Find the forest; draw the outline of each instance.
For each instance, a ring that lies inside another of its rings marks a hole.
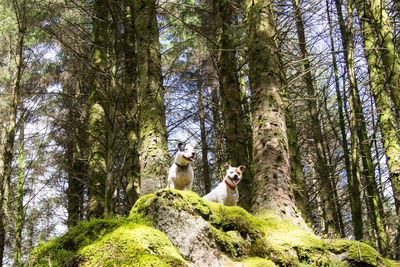
[[[211,191],[224,177],[226,164],[247,166],[238,188],[240,196],[238,206],[254,215],[269,211],[327,239],[340,238],[360,241],[372,247],[387,259],[400,259],[400,0],[157,0],[0,0],[0,266],[22,266],[27,264],[32,250],[82,224],[94,220],[126,217],[141,197],[166,187],[168,174],[180,142],[193,144],[196,148],[193,191],[201,197]]]

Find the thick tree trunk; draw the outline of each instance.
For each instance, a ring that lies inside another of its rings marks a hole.
[[[337,190],[332,185],[330,178],[328,163],[324,149],[322,130],[322,126],[319,119],[317,106],[316,95],[311,72],[311,65],[308,59],[308,53],[306,44],[306,40],[302,15],[298,0],[292,0],[293,7],[296,21],[297,34],[298,36],[300,49],[305,73],[304,76],[308,97],[308,106],[313,126],[313,136],[317,158],[317,170],[320,177],[325,218],[325,233],[339,233],[339,228],[335,221],[335,206],[333,200],[333,190]]]
[[[363,36],[364,47],[364,51],[367,61],[369,69],[370,83],[373,94],[378,115],[378,122],[380,127],[388,165],[394,193],[396,209],[398,217],[400,216],[400,183],[399,179],[400,171],[400,143],[397,137],[397,132],[394,123],[394,117],[391,110],[390,97],[387,90],[385,90],[386,82],[384,74],[385,69],[381,62],[379,55],[380,55],[372,26],[364,15],[363,3],[357,3],[357,9]],[[386,239],[383,235],[384,229],[381,221],[380,224],[383,229],[380,230],[381,234],[377,233],[380,241],[379,245],[382,253],[385,253],[385,248],[387,249]],[[396,185],[396,178],[398,181],[397,186]]]
[[[386,75],[386,79],[382,85],[387,85],[394,103],[397,110],[397,116],[399,113],[399,109],[400,105],[395,103],[400,103],[399,78],[400,72],[400,68],[398,56],[395,51],[393,45],[390,25],[385,11],[378,1],[364,1],[356,0],[356,5],[359,18],[362,26],[363,32],[364,42],[374,49],[379,48],[385,48],[383,49],[379,49],[379,54],[381,57],[383,65]],[[395,200],[397,214],[400,218],[400,154],[395,152],[395,150],[386,150],[386,153]],[[379,43],[377,42],[373,31],[375,29],[378,31]],[[377,58],[374,62],[369,62],[376,65],[370,65],[373,69],[379,62]],[[382,16],[382,21],[379,21],[380,13]],[[392,148],[397,146],[393,142]],[[374,17],[371,17],[371,12],[373,12]],[[398,98],[393,94],[399,94]],[[366,56],[367,54],[367,49],[365,48]],[[374,11],[371,7],[375,7]],[[370,71],[374,71],[372,68]]]
[[[385,70],[386,76],[387,89],[390,91],[391,98],[393,102],[398,126],[400,125],[400,67],[399,51],[397,51],[393,42],[393,34],[390,19],[384,7],[384,1],[380,0],[356,0],[357,8],[359,13],[362,13],[363,18],[369,22],[375,32],[375,38],[378,38],[379,54]]]
[[[239,85],[236,54],[231,26],[234,21],[234,16],[233,9],[229,1],[221,0],[214,0],[215,20],[217,44],[217,57],[218,73],[222,108],[222,112],[224,123],[228,162],[233,166],[244,165],[251,169],[248,155],[249,149],[247,148],[245,119],[242,110],[241,94]],[[242,180],[238,186],[240,193],[240,198],[238,204],[245,209],[249,209],[251,202],[251,177],[249,171],[245,171]]]
[[[88,163],[89,167],[88,176],[88,218],[96,218],[103,217],[104,213],[105,203],[106,171],[107,171],[106,158],[107,152],[104,138],[106,135],[105,131],[106,117],[106,111],[104,106],[106,101],[105,93],[109,84],[107,76],[107,53],[108,31],[108,22],[107,24],[109,9],[108,4],[108,0],[95,0],[94,2],[92,39],[93,43],[93,47],[91,59],[92,69],[91,76],[92,80],[90,96],[89,121],[89,156]]]
[[[292,190],[290,176],[290,163],[285,116],[285,101],[282,95],[281,70],[275,22],[271,0],[246,0],[247,29],[248,41],[249,76],[251,92],[251,107],[253,119],[253,158],[254,174],[252,212],[261,213],[266,210],[271,210],[283,217],[291,219],[301,225],[305,225],[304,221],[298,214]]]
[[[154,0],[140,0],[134,2],[134,11],[136,15],[135,22],[137,41],[138,82],[139,116],[139,145],[141,180],[141,195],[152,193],[166,185],[168,166],[168,158],[164,98],[162,82],[160,46],[158,36],[159,36],[156,15],[156,8]]]

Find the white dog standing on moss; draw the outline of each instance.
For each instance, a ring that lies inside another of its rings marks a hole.
[[[209,193],[203,197],[203,199],[221,204],[228,206],[236,206],[239,198],[239,193],[237,187],[238,184],[242,178],[242,172],[246,167],[242,165],[238,167],[233,167],[228,164],[227,166],[228,168],[226,174],[223,181],[219,183],[217,187]]]
[[[193,180],[194,176],[192,167],[190,163],[195,161],[195,150],[192,144],[188,144],[178,143],[178,151],[176,155],[175,160],[169,170],[168,180],[167,184],[167,188],[182,190],[192,190]]]

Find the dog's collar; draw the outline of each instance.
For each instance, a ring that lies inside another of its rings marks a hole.
[[[189,167],[189,164],[185,165],[181,165],[175,162],[175,165],[182,169],[185,169]]]
[[[226,178],[224,181],[228,187],[232,190],[235,190],[236,186],[233,186],[227,182]]]

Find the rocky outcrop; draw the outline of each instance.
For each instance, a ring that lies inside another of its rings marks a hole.
[[[103,265],[150,266],[296,266],[303,264],[308,266],[321,265],[348,266],[400,266],[400,264],[383,258],[371,247],[363,243],[346,240],[324,240],[267,211],[256,218],[239,207],[228,207],[205,201],[193,192],[164,189],[153,194],[147,195],[138,200],[128,218],[104,220],[96,220],[81,224],[71,230],[66,234],[38,248],[31,253],[30,264],[37,265],[77,265],[82,266]]]

